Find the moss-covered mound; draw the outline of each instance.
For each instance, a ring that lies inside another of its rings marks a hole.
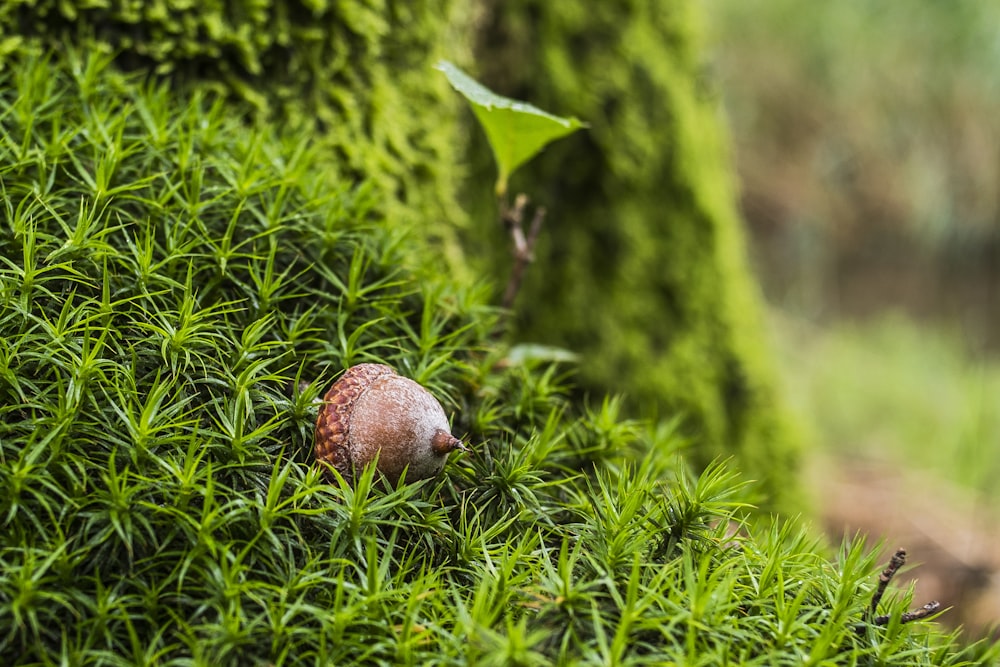
[[[556,368],[514,365],[487,342],[493,318],[482,291],[423,268],[436,258],[380,206],[376,188],[344,177],[328,151],[313,146],[311,134],[269,123],[248,123],[226,95],[188,94],[117,72],[103,55],[9,55],[0,80],[0,661],[3,665],[625,664],[799,664],[803,658],[846,664],[959,664],[966,654],[920,624],[872,628],[861,624],[876,569],[856,543],[832,562],[788,526],[732,535],[742,491],[732,474],[716,466],[693,480],[677,456],[680,439],[671,430],[621,420],[614,400],[588,411],[569,402]],[[451,462],[440,479],[383,490],[368,471],[353,488],[327,484],[309,460],[317,395],[343,367],[362,360],[386,360],[439,395],[474,451]],[[896,619],[906,601],[891,605]]]
[[[596,396],[619,391],[645,414],[682,415],[694,458],[702,467],[721,455],[735,455],[750,478],[761,481],[762,503],[769,509],[797,511],[796,458],[759,338],[758,304],[742,258],[743,246],[717,120],[701,86],[691,4],[653,6],[631,0],[614,0],[594,10],[573,3],[440,1],[330,2],[318,0],[155,1],[138,3],[37,0],[0,5],[0,50],[76,48],[113,54],[117,65],[165,81],[174,92],[215,90],[232,106],[227,113],[301,132],[338,174],[337,188],[364,187],[375,213],[421,230],[410,242],[434,245],[441,270],[466,279],[472,274],[455,238],[456,223],[465,217],[455,195],[464,143],[452,116],[460,100],[429,67],[441,54],[467,61],[473,26],[478,26],[479,61],[490,83],[507,93],[587,120],[592,128],[551,152],[519,182],[551,208],[542,250],[518,305],[520,339],[557,344],[582,353],[580,384]],[[483,272],[502,283],[506,269],[503,239],[492,238],[503,268]],[[489,192],[489,175],[469,188]],[[476,225],[492,228],[488,213]]]
[[[519,0],[492,4],[481,29],[477,62],[482,77],[501,93],[586,120],[591,128],[557,144],[514,178],[513,191],[522,190],[549,208],[541,244],[516,308],[519,339],[562,346],[582,354],[581,383],[595,392],[620,391],[644,413],[683,414],[685,429],[697,442],[691,452],[703,465],[724,452],[733,453],[748,475],[763,482],[767,505],[788,510],[797,503],[797,449],[787,427],[766,350],[756,288],[748,270],[720,122],[712,96],[701,75],[694,3],[657,3],[617,0],[590,5]],[[503,276],[511,260],[498,230],[489,245],[500,250],[498,273]]]
[[[262,117],[311,132],[311,139],[326,146],[342,176],[367,181],[377,188],[380,204],[394,217],[424,225],[428,236],[450,237],[448,225],[463,216],[454,199],[455,127],[439,120],[452,112],[453,97],[444,82],[427,75],[427,67],[455,42],[440,37],[461,24],[462,9],[453,0],[388,0],[384,2],[328,2],[324,0],[243,0],[103,2],[72,0],[36,0],[0,3],[0,52],[20,49],[29,43],[61,51],[68,46],[114,54],[118,65],[170,79],[175,88],[212,87],[227,96],[249,102],[230,112]],[[452,261],[458,256],[455,247],[445,244]]]

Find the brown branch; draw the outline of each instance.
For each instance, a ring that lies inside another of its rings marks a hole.
[[[900,616],[900,623],[907,623],[925,618],[938,611],[942,605],[937,601],[932,601],[918,610],[906,612]],[[883,626],[887,625],[891,617],[890,615],[880,615],[873,618],[872,623],[877,626]]]
[[[500,200],[500,218],[512,241],[513,267],[503,296],[502,305],[504,309],[509,311],[512,307],[522,284],[527,265],[534,261],[534,249],[545,217],[545,208],[536,207],[526,235],[524,229],[524,218],[528,200],[526,195],[520,194],[515,197],[513,205],[508,205],[505,199]]]
[[[906,549],[898,549],[892,557],[886,568],[880,573],[878,584],[869,608],[865,614],[866,619],[874,626],[887,626],[892,615],[876,615],[877,608],[883,597],[887,587],[893,578],[906,562]],[[901,623],[907,623],[925,618],[938,611],[941,605],[938,601],[931,601],[920,609],[903,613],[900,618]],[[864,632],[865,625],[856,626],[856,631],[860,633]]]
[[[900,548],[895,552],[886,568],[882,572],[879,577],[878,585],[872,599],[869,611],[869,616],[874,616],[881,601],[887,586],[898,571],[905,564],[906,554],[905,549]]]
[[[529,262],[534,260],[533,254],[546,212],[545,207],[537,207],[530,226],[527,238],[527,248],[529,255]]]

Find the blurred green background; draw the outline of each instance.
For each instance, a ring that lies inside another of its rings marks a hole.
[[[960,582],[943,575],[942,589],[975,588],[979,594],[949,591],[966,602],[951,619],[990,626],[1000,615],[1000,589],[990,583],[997,566],[996,526],[1000,513],[1000,264],[1000,3],[892,1],[702,0],[711,50],[705,72],[722,97],[742,187],[741,207],[749,228],[754,265],[769,304],[772,333],[786,385],[806,437],[823,452],[811,487],[832,530],[881,529],[891,538],[934,541]],[[963,537],[940,537],[962,523]],[[899,496],[886,495],[901,480]],[[916,557],[935,561],[926,551]]]

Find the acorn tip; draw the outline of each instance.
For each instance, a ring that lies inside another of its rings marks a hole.
[[[444,456],[452,451],[457,450],[465,452],[469,450],[466,447],[461,441],[450,434],[442,430],[438,430],[435,434],[432,440],[432,446],[436,454]]]

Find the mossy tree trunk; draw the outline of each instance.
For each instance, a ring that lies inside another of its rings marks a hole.
[[[715,457],[734,454],[748,477],[764,481],[765,506],[788,508],[795,499],[796,452],[784,418],[764,341],[760,299],[748,268],[719,107],[702,69],[693,1],[610,0],[599,3],[556,3],[540,0],[489,3],[478,39],[479,76],[500,93],[529,101],[555,113],[576,115],[590,123],[590,129],[552,147],[514,180],[513,191],[523,190],[550,209],[535,263],[515,307],[517,339],[563,346],[582,354],[581,380],[593,393],[623,392],[638,411],[666,416],[679,411],[694,442],[693,455],[703,464]],[[492,259],[501,267],[510,260],[501,253]],[[498,237],[491,245],[504,248]]]

